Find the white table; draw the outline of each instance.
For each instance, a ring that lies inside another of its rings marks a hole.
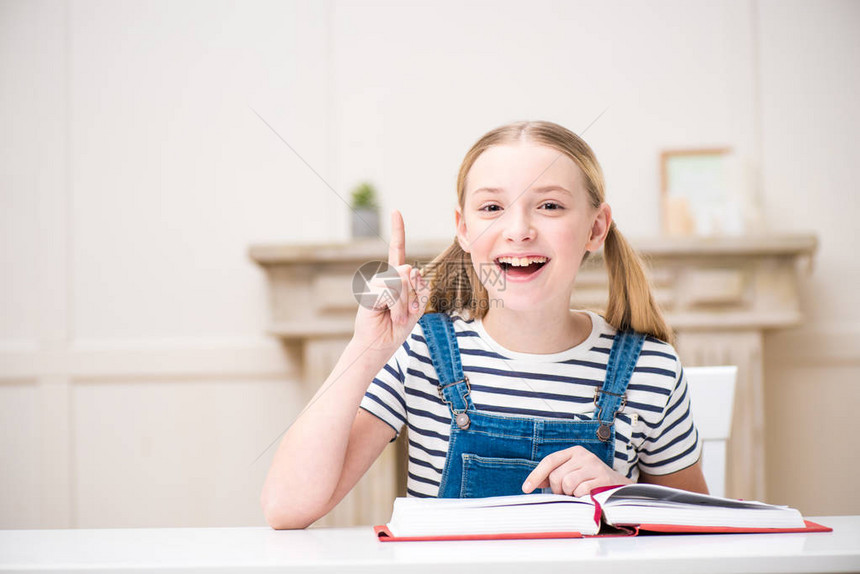
[[[834,528],[833,533],[654,536],[649,537],[503,541],[380,543],[370,527],[277,531],[267,528],[217,528],[0,530],[0,572],[91,572],[124,571],[164,573],[176,572],[191,573],[240,571],[263,572],[346,572],[432,574],[447,572],[539,573],[562,572],[680,573],[701,572],[860,572],[860,516],[814,517],[810,519]]]

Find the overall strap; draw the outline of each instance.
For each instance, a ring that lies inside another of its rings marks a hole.
[[[422,315],[419,321],[422,327],[433,365],[439,379],[438,391],[440,396],[448,405],[455,418],[470,408],[474,408],[471,401],[469,383],[468,379],[463,373],[459,349],[451,318],[446,313],[431,313]],[[468,422],[468,417],[465,419],[459,418]]]
[[[595,389],[595,399],[596,413],[595,417],[600,423],[597,433],[598,438],[603,441],[608,441],[611,436],[610,428],[613,423],[617,413],[626,403],[626,390],[643,346],[645,335],[631,330],[617,332],[611,349],[607,367],[606,377],[602,389]]]

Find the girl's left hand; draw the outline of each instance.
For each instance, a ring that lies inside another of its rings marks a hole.
[[[578,497],[588,495],[595,487],[630,484],[635,482],[610,468],[594,454],[581,446],[575,446],[567,449],[555,452],[545,457],[529,475],[522,487],[523,493],[530,493],[536,488],[544,488],[551,487],[553,493],[570,495]]]

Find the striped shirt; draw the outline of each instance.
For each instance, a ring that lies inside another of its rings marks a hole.
[[[497,343],[486,332],[480,320],[452,316],[463,368],[470,380],[471,396],[477,410],[504,415],[589,420],[594,416],[594,390],[602,386],[615,331],[601,316],[588,311],[592,321],[592,332],[586,340],[571,349],[553,354],[529,354],[510,351]],[[684,469],[699,460],[702,445],[691,416],[686,381],[676,351],[671,345],[649,336],[645,341],[628,387],[626,406],[617,414],[614,470],[634,480],[638,478],[640,469],[648,474],[661,475]],[[399,434],[404,424],[408,429],[408,496],[437,497],[450,434],[451,413],[437,393],[438,378],[431,361],[421,324],[417,324],[411,334],[371,383],[361,403],[361,407],[387,423]]]

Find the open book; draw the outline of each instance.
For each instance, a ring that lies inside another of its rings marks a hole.
[[[536,494],[466,499],[401,498],[395,500],[391,521],[387,525],[374,527],[379,538],[384,541],[395,540],[471,539],[574,537],[598,535],[635,535],[641,530],[664,532],[769,532],[830,531],[825,527],[806,521],[796,509],[753,501],[744,501],[708,496],[656,485],[634,484],[623,486],[597,489],[585,498],[551,494]]]

